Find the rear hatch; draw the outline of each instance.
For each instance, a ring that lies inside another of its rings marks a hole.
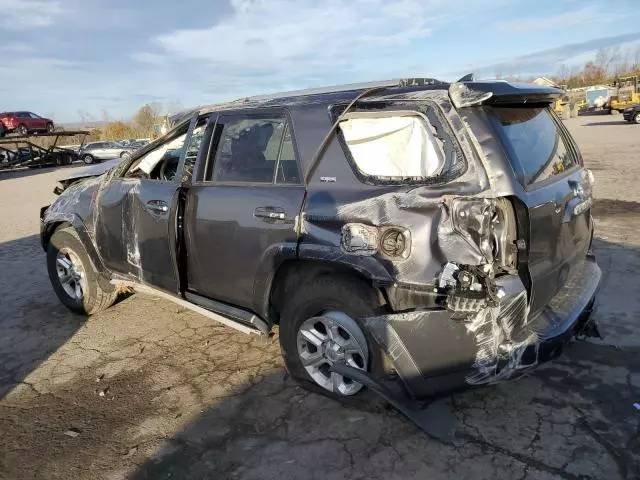
[[[519,222],[528,222],[527,256],[531,287],[530,312],[535,313],[544,307],[564,284],[573,272],[578,271],[584,261],[591,242],[592,224],[590,209],[593,181],[590,173],[584,169],[579,151],[565,127],[546,104],[532,105],[519,104],[515,105],[494,105],[482,107],[499,138],[517,179],[514,192],[528,214],[526,218],[518,218]]]

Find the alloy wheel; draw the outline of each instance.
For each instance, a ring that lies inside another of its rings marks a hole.
[[[63,248],[58,253],[56,259],[56,269],[60,283],[66,294],[71,298],[75,300],[82,301],[86,290],[86,277],[84,268],[78,256],[71,249]]]
[[[310,318],[302,323],[297,334],[297,348],[300,361],[308,374],[317,384],[329,391],[346,396],[354,395],[363,388],[361,384],[330,370],[332,363],[341,362],[349,366],[366,371],[368,363],[368,351],[366,338],[356,321],[344,313],[332,311]]]

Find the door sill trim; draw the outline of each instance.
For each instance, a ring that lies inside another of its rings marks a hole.
[[[257,322],[254,326],[248,325],[239,319],[236,319],[211,310],[153,287],[146,284],[126,280],[114,279],[110,283],[117,286],[133,288],[136,292],[159,297],[166,299],[224,325],[246,334],[265,335],[269,333],[259,329]],[[257,317],[255,318],[260,320],[266,328],[266,323]]]

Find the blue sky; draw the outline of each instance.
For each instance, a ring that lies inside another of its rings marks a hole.
[[[514,74],[531,75],[556,72],[560,64],[580,64],[602,46],[621,45],[634,48],[640,44],[640,29],[631,12],[637,11],[637,0],[397,0],[0,0],[0,110],[28,109],[62,122],[77,121],[81,110],[100,120],[105,111],[113,118],[129,118],[144,102],[178,102],[185,107],[227,100],[248,95],[343,83],[413,76],[431,76],[452,80],[472,70],[483,77]]]

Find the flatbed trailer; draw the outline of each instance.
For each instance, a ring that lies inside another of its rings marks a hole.
[[[81,136],[80,149],[84,144],[87,136],[91,133],[87,131],[60,131],[62,132],[42,133],[36,135],[14,136],[8,136],[0,139],[0,170],[5,170],[19,168],[34,168],[52,166],[61,166],[70,164],[78,158],[77,152],[71,149],[59,147],[58,144],[60,137],[66,137]],[[50,146],[43,146],[36,143],[37,139],[47,138],[52,136],[53,140]]]

